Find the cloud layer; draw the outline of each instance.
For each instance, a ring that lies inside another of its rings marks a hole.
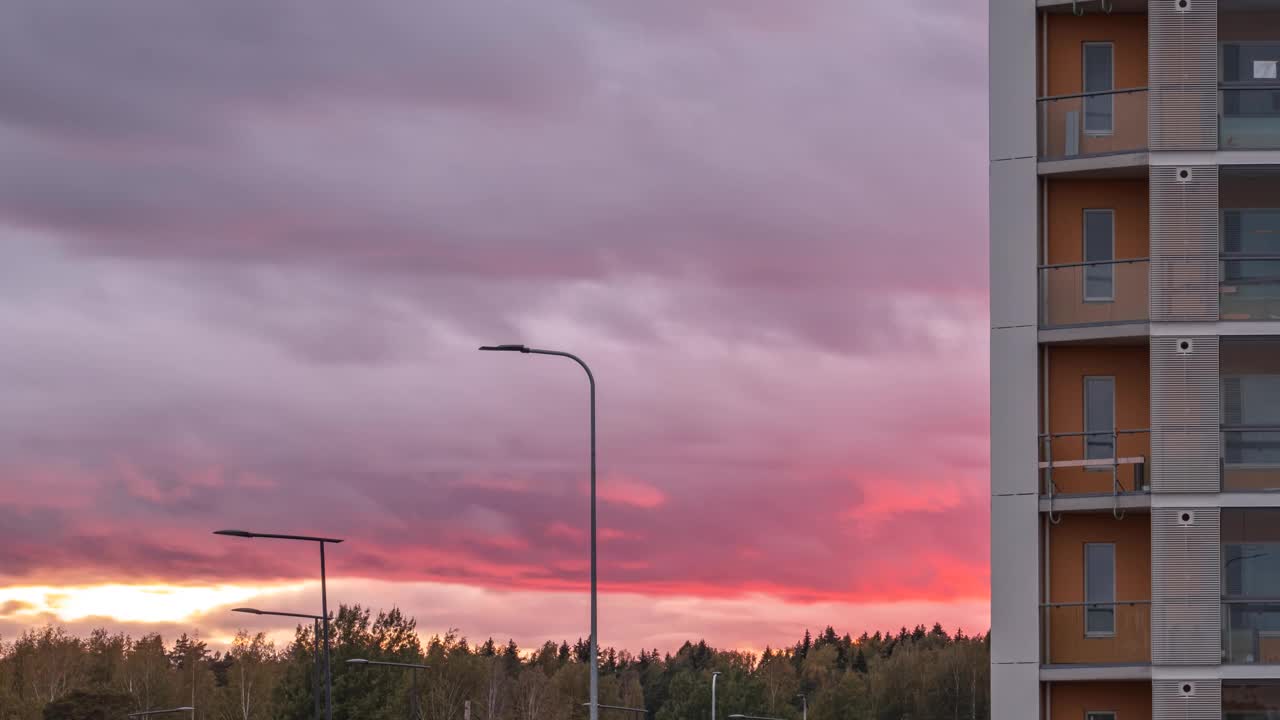
[[[350,538],[331,555],[337,577],[375,579],[388,597],[422,584],[503,594],[485,628],[524,616],[536,597],[581,591],[586,571],[586,385],[579,368],[554,358],[475,353],[479,343],[521,341],[580,352],[599,378],[601,584],[618,598],[680,598],[731,616],[730,603],[765,597],[769,607],[981,607],[987,594],[983,47],[980,3],[674,2],[275,3],[225,2],[203,8],[133,0],[103,8],[38,0],[15,3],[0,39],[0,303],[0,582],[12,585],[295,582],[314,576],[312,551],[208,536],[217,527],[325,532]]]

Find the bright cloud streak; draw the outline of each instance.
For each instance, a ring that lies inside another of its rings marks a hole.
[[[208,612],[211,608],[243,602],[252,598],[266,598],[300,590],[306,584],[292,584],[269,587],[218,585],[207,587],[159,585],[132,585],[110,584],[94,586],[19,586],[0,588],[0,616],[15,620],[29,618],[34,621],[50,618],[69,623],[91,618],[102,618],[124,623],[178,623],[190,621]]]

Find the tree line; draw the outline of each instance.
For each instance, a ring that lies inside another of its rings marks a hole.
[[[686,642],[677,652],[600,650],[600,704],[644,709],[646,715],[601,709],[601,720],[710,720],[712,672],[717,672],[717,720],[736,714],[800,720],[805,702],[809,720],[976,720],[989,718],[989,634],[948,633],[939,624],[851,637],[828,627],[815,637],[808,632],[792,646],[753,653],[715,649],[702,642]],[[278,648],[264,634],[241,631],[226,651],[211,651],[206,642],[185,633],[168,645],[157,633],[134,638],[100,629],[81,639],[54,625],[29,630],[0,647],[0,720],[115,720],[137,710],[193,705],[195,720],[315,720],[317,678],[314,633],[310,624],[297,626],[292,641]],[[395,609],[376,613],[358,605],[341,607],[331,621],[334,720],[400,720],[416,708],[417,720],[584,720],[588,695],[589,645],[582,639],[520,649],[513,641],[472,643],[454,631],[422,641],[414,619]],[[421,671],[347,664],[353,658],[428,665]],[[419,672],[417,702],[411,706],[412,672]]]

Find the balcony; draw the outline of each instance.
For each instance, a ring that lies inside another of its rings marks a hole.
[[[1150,599],[1106,603],[1067,602],[1042,604],[1042,663],[1049,665],[1143,665],[1151,663],[1150,622]]]
[[[1041,475],[1041,492],[1049,498],[1059,495],[1100,495],[1115,496],[1147,493],[1148,461],[1150,454],[1150,429],[1123,429],[1104,432],[1084,432],[1058,433],[1041,436],[1041,456],[1039,464]]]
[[[1142,152],[1148,148],[1147,124],[1148,99],[1146,87],[1048,97],[1038,100],[1039,160],[1052,161]]]
[[[1280,598],[1263,600],[1253,599],[1228,599],[1223,601],[1223,662],[1231,664],[1280,664]]]
[[[1122,260],[1051,265],[1042,266],[1039,270],[1040,300],[1040,329],[1052,329],[1144,322],[1148,319],[1148,283],[1149,261],[1145,257]]]
[[[1220,145],[1221,149],[1280,149],[1280,84],[1267,86],[1235,87],[1224,86],[1221,90]]]
[[[1251,426],[1247,427],[1227,426],[1222,430],[1222,491],[1227,492],[1247,492],[1274,491],[1280,488],[1280,427],[1265,427]]]
[[[1224,320],[1280,320],[1280,258],[1260,258],[1224,257],[1220,265],[1220,317]]]

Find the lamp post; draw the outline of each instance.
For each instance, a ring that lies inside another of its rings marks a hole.
[[[332,720],[333,709],[332,702],[332,676],[330,660],[330,643],[325,560],[325,545],[342,543],[343,539],[311,536],[250,532],[242,530],[217,530],[214,534],[248,539],[259,538],[314,542],[319,544],[322,593],[322,628],[323,632],[326,720]]]
[[[427,669],[427,665],[422,664],[375,661],[364,659],[350,659],[345,662],[349,665],[362,666],[381,666],[411,669],[411,684],[409,710],[410,720],[418,720],[418,670]]]
[[[320,624],[323,618],[321,616],[302,613],[267,611],[254,608],[233,608],[231,611],[262,616],[275,616],[297,618],[312,619],[314,624],[314,632],[313,641],[315,656],[315,669],[313,693],[315,704],[315,714],[316,720],[320,720],[321,714],[321,690],[320,685],[322,673],[320,639],[321,629]]]
[[[802,720],[807,720],[807,697],[803,694],[799,694],[796,696],[802,700]]]
[[[590,659],[590,685],[589,720],[599,720],[598,670],[597,605],[597,519],[596,486],[596,387],[594,377],[589,367],[581,358],[566,352],[532,348],[517,344],[494,345],[478,348],[485,351],[514,352],[555,356],[567,358],[577,363],[586,373],[590,389]]]
[[[711,720],[716,720],[716,683],[718,678],[722,673],[718,671],[712,672],[711,683]]]
[[[140,718],[155,715],[168,714],[182,712],[194,712],[195,708],[190,706],[183,706],[183,707],[155,710],[141,711],[128,714],[127,717],[132,718]]]

